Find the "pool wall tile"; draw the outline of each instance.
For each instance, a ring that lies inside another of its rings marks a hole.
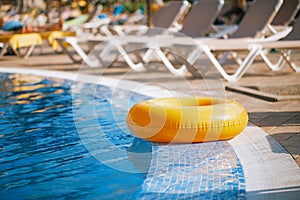
[[[245,196],[245,181],[242,167],[232,147],[225,141],[219,141],[217,142],[190,144],[171,144],[167,145],[158,143],[153,143],[153,153],[151,163],[147,177],[138,196],[139,199],[193,199],[197,198],[206,199],[238,199],[241,197]]]

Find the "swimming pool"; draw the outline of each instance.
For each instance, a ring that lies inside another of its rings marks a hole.
[[[254,127],[247,127],[245,133],[231,141],[216,142],[193,144],[179,144],[167,145],[147,142],[134,138],[125,126],[125,118],[130,105],[136,102],[149,97],[129,91],[119,90],[118,96],[120,100],[129,98],[128,107],[122,107],[122,103],[113,107],[111,102],[112,88],[104,85],[95,86],[89,83],[80,83],[80,91],[74,92],[73,81],[69,80],[11,73],[13,74],[1,74],[0,139],[0,178],[0,199],[31,199],[36,198],[65,199],[71,198],[80,199],[245,199],[250,192],[275,187],[269,174],[268,168],[264,165],[257,167],[255,159],[265,159],[266,150],[262,156],[255,151],[255,158],[246,148],[258,148],[252,143],[251,134],[256,138],[261,148],[265,144],[257,134],[258,130]],[[289,160],[283,155],[272,155],[272,160],[285,161]],[[290,166],[286,164],[285,168],[286,178],[297,180],[295,173],[288,178]],[[129,153],[124,160],[127,152],[132,152],[147,156],[131,158]],[[75,96],[83,94],[87,91],[93,91],[91,96],[85,95],[84,99]],[[116,147],[122,151],[108,151]],[[276,145],[277,151],[283,151],[281,147]],[[93,111],[95,115],[89,116]],[[96,127],[101,127],[100,132]]]
[[[72,107],[72,98],[70,92],[71,82],[62,80],[49,79],[33,76],[13,74],[0,74],[1,88],[1,95],[0,118],[1,128],[0,133],[1,137],[0,142],[1,149],[0,154],[1,160],[0,177],[0,195],[1,199],[17,199],[48,198],[61,199],[75,198],[86,199],[102,197],[115,199],[122,199],[129,196],[134,197],[143,182],[145,175],[143,174],[123,173],[108,167],[91,156],[81,143],[73,120]],[[118,141],[118,145],[126,145],[131,144],[133,137],[126,135],[113,140]],[[112,126],[110,121],[106,119],[107,127]],[[86,128],[88,125],[88,118],[86,121]],[[101,92],[105,91],[107,88],[102,89]],[[109,132],[114,133],[112,128]],[[104,99],[101,103],[106,103]]]
[[[151,193],[150,188],[141,188],[146,177],[145,173],[128,173],[119,171],[102,164],[97,160],[86,150],[79,137],[73,120],[71,88],[73,83],[68,81],[16,74],[1,74],[1,141],[1,193],[1,197],[20,198],[92,198],[119,198],[145,197]],[[199,187],[204,187],[202,191],[213,188],[216,181],[223,187],[223,196],[230,187],[232,193],[228,195],[239,197],[240,190],[245,191],[244,187],[238,188],[240,184],[244,185],[242,169],[232,149],[225,142],[221,142],[217,145],[209,146],[202,152],[209,152],[209,155],[200,156],[194,155],[190,157],[195,166],[191,166],[191,161],[187,162],[187,157],[182,157],[187,153],[191,154],[195,152],[189,152],[174,145],[173,148],[183,155],[168,158],[164,156],[164,162],[168,163],[169,172],[180,173],[177,168],[185,167],[198,175],[199,182],[195,176],[193,181],[182,180],[174,185],[172,191],[186,190],[189,185],[195,184]],[[95,108],[99,125],[103,128],[106,139],[126,151],[137,149],[138,145],[132,146],[133,142],[143,146],[143,150],[152,151],[148,147],[153,145],[143,141],[135,141],[131,133],[124,127],[120,127],[127,114],[127,108],[114,109],[118,114],[120,122],[115,120],[112,114],[110,101],[111,89],[105,86],[98,86],[96,92],[97,104],[91,104]],[[93,131],[95,125],[90,118],[82,116],[80,124],[79,128],[96,138],[99,137]],[[214,168],[219,164],[230,165],[234,159],[234,166],[228,166],[229,170],[223,169],[223,182],[216,179]],[[162,170],[155,168],[150,171],[147,178],[147,184],[151,184],[154,191],[163,184],[172,185],[169,181],[154,186],[156,180],[152,180],[149,174]],[[166,151],[162,145],[156,144],[152,146],[157,151]],[[166,179],[160,179],[164,181],[177,179],[171,174],[165,174]],[[87,91],[93,87],[88,84],[82,84],[82,91]],[[138,101],[147,97],[136,94],[132,101]],[[98,150],[110,148],[110,146],[98,146]],[[177,159],[184,159],[181,164],[176,164]],[[80,109],[80,102],[73,109]],[[227,149],[222,156],[219,151]],[[86,104],[95,97],[90,96]],[[156,158],[156,162],[160,162],[162,158]],[[181,195],[192,193],[185,191]],[[155,152],[154,156],[162,156]],[[198,170],[194,167],[199,164]],[[101,143],[101,137],[97,143]],[[201,155],[201,147],[198,151]],[[216,196],[220,192],[212,194]],[[209,191],[213,193],[214,189]],[[181,174],[185,176],[189,174]],[[169,195],[167,191],[165,195]]]

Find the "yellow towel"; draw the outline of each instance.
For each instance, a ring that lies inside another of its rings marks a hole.
[[[0,42],[4,43],[8,41],[9,41],[9,39],[14,35],[12,34],[1,34],[0,37]]]
[[[73,32],[69,32],[57,31],[51,31],[53,32],[49,32],[48,39],[48,41],[51,46],[53,50],[57,50],[59,47],[59,45],[57,41],[56,42],[56,38],[64,37],[69,36],[73,36],[77,35]]]
[[[12,48],[15,50],[19,48],[25,47],[29,47],[33,45],[40,45],[42,44],[42,40],[41,36],[37,33],[27,33],[25,34],[14,34],[9,40],[10,43]]]

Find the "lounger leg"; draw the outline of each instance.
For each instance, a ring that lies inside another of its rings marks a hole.
[[[108,36],[113,36],[113,35],[109,29],[108,30],[108,26],[101,26],[100,29],[100,31],[107,35]]]
[[[115,58],[111,59],[112,53],[111,53],[113,49],[113,48],[115,45],[108,41],[108,42],[105,47],[101,50],[98,56],[96,54],[96,57],[103,66],[106,66],[112,63],[117,57],[116,55]],[[108,63],[107,60],[106,58],[106,60],[102,59],[105,58],[109,57],[110,56],[109,60],[108,58]],[[106,62],[107,62],[107,64],[105,64]]]
[[[3,56],[6,52],[9,45],[9,42],[6,42],[4,46],[1,51],[0,56],[0,57],[4,57]]]
[[[188,71],[194,76],[192,77],[199,78],[203,78],[202,73],[204,73],[204,71],[202,68],[200,72],[194,65],[195,63],[198,58],[198,57],[203,51],[202,49],[197,46],[197,48],[192,51],[187,57],[185,60],[185,56],[180,55],[176,55],[180,57],[181,57],[183,64],[181,67],[181,68],[186,67],[187,71]]]
[[[201,45],[201,47],[212,63],[220,73],[221,74],[223,78],[230,82],[235,82],[239,80],[250,66],[251,65],[261,49],[261,47],[259,46],[252,46],[249,53],[242,63],[239,67],[234,74],[231,75],[227,73],[226,72],[212,53],[209,47],[205,45]]]
[[[120,54],[129,66],[131,68],[135,71],[144,71],[146,70],[143,64],[141,63],[135,64],[127,53],[119,42],[113,42],[113,44],[117,49]]]
[[[198,57],[203,51],[202,49],[198,48],[197,48],[191,52],[187,57],[186,59],[182,59],[184,60],[184,65],[183,63],[179,69],[175,69],[173,65],[165,57],[165,65],[170,67],[167,68],[173,73],[178,76],[183,76],[189,71],[195,77],[201,77],[201,76],[197,69],[193,68],[192,66],[196,61]],[[161,56],[162,58],[162,55]],[[173,71],[175,72],[172,72]]]
[[[219,58],[219,63],[221,64],[225,64],[225,62],[226,62],[229,55],[230,55],[233,60],[238,64],[241,65],[243,61],[241,58],[239,58],[237,53],[235,52],[229,51],[225,51],[227,52],[222,53],[222,56],[220,60]]]
[[[187,60],[189,63],[194,64],[196,61],[198,57],[203,51],[201,48],[197,48],[188,56]]]
[[[237,71],[234,73],[233,77],[235,77],[236,81],[238,80],[243,76],[246,71],[251,65],[254,61],[257,56],[261,50],[263,48],[260,46],[252,46],[248,54],[241,64]]]
[[[100,54],[99,55],[100,59],[107,56],[113,49],[113,47],[114,45],[109,42],[108,43],[103,49],[102,49]]]
[[[239,58],[237,53],[235,52],[230,51],[229,54],[232,58],[237,64],[241,65],[243,61],[243,59]]]
[[[77,40],[72,37],[67,38],[66,37],[65,42],[68,42],[74,49],[77,53],[82,59],[85,63],[91,67],[99,67],[100,65],[99,61],[96,59],[91,59],[83,50],[79,45],[77,42]],[[66,48],[63,44],[63,42],[59,40],[57,41],[60,41],[60,44],[63,49],[69,56],[74,62],[78,62],[78,60],[76,60]]]
[[[229,53],[228,52],[228,51],[224,52],[223,51],[221,59],[219,61],[220,64],[224,64],[226,61]]]
[[[35,46],[36,45],[33,45],[31,46],[27,49],[25,54],[24,55],[24,59],[27,59],[31,54],[32,53]]]
[[[168,70],[176,76],[184,76],[187,72],[188,71],[185,65],[182,65],[180,68],[176,69],[166,56],[162,51],[161,49],[157,47],[158,48],[153,48],[153,54],[154,52],[163,63],[164,63]]]
[[[102,64],[105,66],[109,65],[121,55],[124,59],[125,61],[133,70],[138,71],[143,71],[145,70],[143,64],[135,64],[132,60],[128,55],[128,54],[122,46],[122,45],[119,41],[109,40],[103,49],[99,51],[97,58],[101,64]]]
[[[267,54],[269,51],[269,49],[265,49],[267,50],[262,50],[260,53],[261,58],[262,58],[269,68],[274,71],[278,71],[283,68],[284,64],[285,64],[285,60],[283,56],[280,56],[280,57],[276,63],[274,65],[267,56]]]
[[[293,62],[292,62],[290,58],[291,50],[286,50],[288,51],[281,50],[280,52],[282,56],[284,59],[292,69],[296,72],[300,72],[300,66],[298,66]]]
[[[20,50],[21,49],[16,48],[18,49],[13,49],[14,53],[15,52],[17,56],[21,57],[22,56]]]
[[[153,49],[148,49],[143,57],[143,60],[145,63],[149,63],[154,54],[154,53]]]
[[[70,40],[69,39],[68,43],[71,44],[71,45],[80,56],[84,62],[85,61],[88,59],[88,56],[82,49],[78,44],[76,41]]]
[[[63,43],[65,41],[62,39],[56,38],[58,39],[56,39],[61,48],[62,48],[63,52],[67,54],[71,60],[75,63],[81,63],[81,60],[78,60],[74,58],[74,57],[68,50]]]

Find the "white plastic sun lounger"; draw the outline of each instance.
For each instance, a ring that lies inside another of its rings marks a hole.
[[[267,42],[261,43],[262,47],[265,49],[277,49],[281,55],[278,62],[274,65],[269,59],[266,55],[264,50],[261,51],[259,55],[262,57],[265,62],[272,70],[276,71],[280,70],[284,66],[284,62],[280,63],[279,65],[280,60],[284,60],[295,72],[300,72],[300,66],[297,66],[291,59],[291,51],[295,49],[300,49],[300,19],[298,18],[295,22],[295,23],[292,30],[286,37],[281,40],[273,42]]]
[[[103,36],[103,37],[98,36],[98,37],[91,39],[87,38],[81,39],[76,38],[78,37],[70,37],[58,38],[56,39],[65,53],[69,56],[71,60],[75,63],[81,62],[82,60],[87,64],[92,67],[98,67],[100,63],[96,60],[92,60],[88,59],[88,53],[85,52],[82,48],[79,43],[90,43],[95,44],[107,41],[110,37]],[[167,28],[171,27],[176,23],[179,18],[181,18],[188,9],[190,4],[189,5],[188,1],[184,0],[185,1],[170,1],[162,10],[158,11],[157,11],[156,15],[154,15],[152,20],[154,25],[163,28]],[[68,45],[71,46],[80,57],[80,59],[76,59],[70,51],[69,51],[67,47]]]
[[[215,67],[220,72],[225,80],[233,82],[239,80],[244,74],[254,61],[259,54],[261,56],[265,49],[277,49],[280,53],[283,58],[294,71],[298,72],[300,71],[300,67],[293,63],[290,56],[289,51],[295,49],[300,49],[300,20],[298,19],[295,23],[293,27],[291,32],[289,32],[287,36],[280,40],[275,41],[273,38],[260,38],[256,39],[250,38],[237,38],[224,40],[216,39],[197,40],[198,46],[198,52],[204,52],[209,59]],[[245,51],[247,49],[248,53],[244,60],[239,61],[239,66],[237,70],[232,74],[228,74],[217,59],[214,54],[214,52],[219,51]],[[197,69],[196,71],[192,71],[197,74]],[[266,61],[268,59],[263,59]],[[274,37],[275,39],[278,37]],[[279,70],[279,68],[275,70]],[[200,56],[199,55],[194,56]],[[268,62],[265,63],[268,64]]]
[[[256,57],[259,53],[262,48],[262,45],[254,43],[251,43],[252,39],[232,39],[228,40],[208,39],[203,41],[199,40],[194,40],[187,37],[183,37],[179,40],[177,36],[165,35],[158,35],[153,37],[145,36],[141,36],[137,38],[136,36],[121,36],[112,38],[111,43],[114,44],[113,47],[118,49],[118,46],[126,45],[131,44],[144,44],[145,47],[152,48],[158,48],[153,46],[153,43],[159,44],[159,48],[154,51],[157,56],[160,56],[162,62],[165,64],[170,62],[161,49],[162,48],[167,48],[171,49],[175,46],[184,46],[189,47],[194,50],[196,57],[203,53],[207,56],[214,66],[220,73],[225,80],[233,82],[239,80],[248,68],[253,62]],[[233,74],[228,74],[224,69],[215,56],[213,51],[245,51],[249,51],[248,55],[240,65],[238,70]],[[185,75],[186,71],[180,68],[179,69],[173,68],[173,64],[168,70],[177,76]],[[194,68],[190,66],[188,69],[196,78],[201,74],[201,70]],[[134,69],[132,70],[139,71],[143,70],[136,64]],[[123,54],[119,54],[123,56]]]
[[[187,63],[194,64],[200,54],[204,53],[209,59],[214,66],[227,81],[235,81],[239,80],[254,60],[262,48],[261,45],[251,43],[264,35],[267,25],[271,23],[283,2],[282,0],[257,0],[249,9],[240,24],[236,32],[232,35],[232,39],[225,40],[221,39],[194,38],[191,43],[191,38],[177,37],[165,35],[149,36],[139,37],[139,38],[130,36],[116,37],[109,41],[109,43],[104,50],[100,52],[100,56],[95,56],[98,58],[105,58],[105,56],[113,47],[119,51],[119,55],[122,55],[131,68],[135,70],[144,70],[143,63],[134,64],[123,47],[132,44],[144,44],[146,48],[152,49],[157,58],[161,60],[170,72],[177,76],[184,76],[188,70],[195,76],[199,75],[198,69],[192,68],[188,68],[184,65],[180,68],[175,68],[173,65],[164,53],[162,49],[165,48],[170,48],[174,50],[176,46],[189,46],[194,49],[187,57]],[[246,49],[249,53],[243,60],[235,57],[236,61],[238,62],[239,66],[234,74],[228,74],[224,69],[221,62],[218,61],[214,54],[216,52],[224,52],[228,51],[232,52],[245,51]],[[278,39],[275,36],[273,41]],[[265,39],[260,39],[258,40],[265,41]]]
[[[179,34],[178,35],[186,36],[194,38],[205,37],[208,35],[211,30],[211,27],[216,18],[221,10],[221,9],[224,4],[224,0],[217,0],[213,1],[207,0],[203,0],[194,3],[191,9],[187,15],[185,19]],[[164,62],[166,66],[172,73],[180,75],[186,73],[187,69],[183,67],[179,69],[175,69],[169,62],[161,50],[156,48],[155,50],[148,50],[142,59],[143,63],[149,63],[152,57],[156,54],[156,56]]]
[[[298,12],[300,8],[300,1],[298,0],[284,0],[284,1],[282,5],[271,24],[269,26],[269,30],[270,28],[271,32],[275,33],[281,30],[286,28],[291,25],[291,24],[295,19],[296,15]]]
[[[283,2],[282,0],[257,0],[248,10],[235,33],[231,35],[231,39],[218,39],[198,38],[194,38],[198,46],[186,57],[186,61],[190,64],[193,65],[199,56],[204,52],[214,66],[227,81],[235,81],[239,80],[254,60],[262,48],[261,45],[250,43],[256,41],[275,41],[281,38],[283,36],[278,37],[275,35],[267,39],[261,38],[264,34],[267,26],[271,23]],[[215,56],[215,52],[233,52],[231,54],[239,66],[234,74],[227,74],[222,65],[222,61],[219,61]],[[176,76],[184,76],[187,70],[191,72],[195,76],[200,76],[195,69],[185,69],[185,65],[178,69],[177,70],[164,54],[160,54],[160,58],[168,69]],[[245,50],[249,52],[247,56],[243,59],[238,58],[236,55],[238,51],[245,51]],[[180,45],[179,43],[180,38],[173,39],[173,45]],[[156,51],[158,52],[160,48],[156,47]]]
[[[163,62],[170,71],[176,75],[181,76],[187,72],[186,66],[180,69],[175,69],[165,56],[163,50],[158,47],[161,47],[157,40],[154,39],[151,43],[151,38],[160,38],[161,34],[164,30],[166,35],[172,33],[179,35],[187,35],[195,37],[205,37],[210,30],[211,26],[218,14],[224,4],[223,0],[214,1],[206,0],[202,0],[193,4],[190,10],[185,19],[180,33],[167,31],[168,30],[159,29],[149,30],[148,34],[136,36],[131,36],[121,35],[111,38],[111,40],[107,41],[106,47],[95,57],[100,58],[104,58],[113,50],[111,49],[116,49],[126,62],[133,70],[138,71],[146,70],[144,64],[149,62],[154,56],[163,61]],[[141,62],[135,63],[128,54],[128,53],[125,49],[129,46],[136,44],[144,44],[144,48],[148,49],[145,54],[141,59],[140,57]],[[171,38],[171,40],[178,38]],[[170,39],[170,38],[166,37],[166,39]],[[180,40],[183,37],[179,37]],[[87,61],[91,63],[91,60]]]
[[[170,30],[175,31],[179,30],[181,27],[178,20],[182,19],[190,7],[191,6],[189,2],[185,0],[183,1],[170,1],[163,7],[159,9],[159,10],[152,14],[152,26],[155,27],[170,29]],[[148,28],[148,26],[142,25],[114,25],[110,27],[119,35],[126,34],[128,34],[132,32],[134,32],[138,34],[142,34],[146,32]],[[176,13],[175,17],[174,13]]]
[[[275,41],[269,38],[268,39],[260,38],[262,39],[243,38],[237,39],[239,38],[224,40],[217,40],[213,39],[209,40],[198,40],[198,51],[206,54],[215,67],[216,67],[223,77],[225,79],[229,81],[235,81],[239,80],[254,61],[259,54],[260,56],[264,55],[264,49],[277,49],[283,58],[292,69],[296,72],[300,72],[300,67],[295,64],[291,59],[290,51],[294,49],[300,49],[300,21],[298,18],[292,28],[292,31],[288,33],[288,35],[279,41]],[[240,51],[248,50],[247,57],[243,61],[239,62],[239,67],[234,74],[229,74],[225,71],[220,63],[216,58],[214,54],[215,51],[228,51],[226,50],[235,51]],[[267,65],[269,65],[269,59],[264,59]],[[272,70],[279,70],[283,67],[282,67]]]
[[[295,19],[295,17],[298,12],[300,8],[300,1],[298,0],[284,0],[283,4],[272,22],[268,27],[272,35],[273,34],[280,34],[277,32],[282,32],[289,31]],[[264,49],[264,50],[260,52],[260,54],[263,60],[267,63],[268,67],[274,71],[278,71],[279,70],[284,66],[285,62],[284,56],[280,56],[278,60],[277,61],[272,63],[267,56],[270,52],[270,49]]]

